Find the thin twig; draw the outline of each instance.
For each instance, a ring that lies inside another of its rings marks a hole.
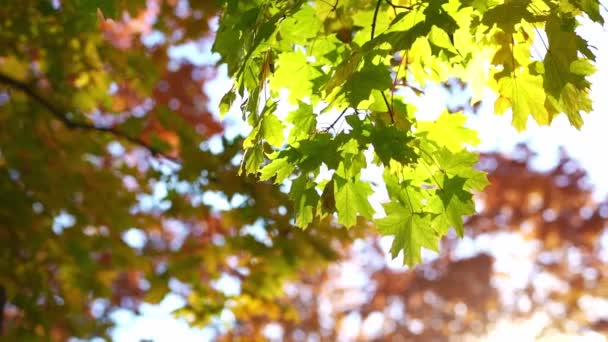
[[[381,91],[382,96],[386,106],[387,106],[389,113],[391,121],[392,124],[396,123],[394,121],[394,119],[393,110],[386,97],[383,91]]]
[[[337,123],[344,115],[345,113],[348,109],[348,107],[344,109],[337,118],[333,121],[331,125],[325,129],[326,132],[332,129]]]
[[[375,35],[375,31],[377,18],[381,2],[382,2],[382,0],[378,0],[376,5],[373,17],[373,19],[371,27],[371,36],[370,40],[373,40]]]
[[[418,93],[423,94],[425,94],[425,91],[422,89],[413,85],[409,82],[408,83],[407,79],[403,82],[403,86],[411,89]]]
[[[167,155],[158,149],[149,145],[144,141],[136,137],[131,136],[113,127],[101,127],[86,123],[73,121],[66,117],[64,113],[70,112],[60,108],[40,94],[26,83],[11,77],[0,72],[0,82],[24,93],[44,107],[47,111],[64,124],[67,128],[75,130],[85,130],[109,133],[119,138],[146,149],[154,156],[166,159],[178,164],[181,162],[178,159]]]
[[[407,80],[407,63],[409,54],[409,50],[407,49],[403,51],[402,57],[402,61],[400,61],[399,65],[396,71],[391,91],[391,106],[394,107],[394,97],[396,90],[398,79],[399,73],[403,64],[405,64],[404,84]],[[407,117],[407,113],[406,111],[406,115]]]
[[[397,5],[388,0],[385,0],[387,4],[388,4],[394,9],[403,9],[412,10],[414,8],[413,6]]]

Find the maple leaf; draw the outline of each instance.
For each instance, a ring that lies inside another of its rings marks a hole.
[[[504,113],[507,108],[512,108],[512,123],[515,128],[519,130],[525,129],[530,114],[540,125],[547,125],[552,121],[545,106],[545,101],[546,97],[543,86],[543,80],[542,76],[532,74],[527,70],[515,73],[510,76],[503,77],[498,80],[498,90],[500,97],[495,101],[495,113]]]
[[[392,82],[389,71],[386,67],[383,66],[366,63],[362,69],[353,73],[343,88],[347,98],[354,108],[362,101],[368,100],[373,90],[383,91],[390,88],[392,84]]]
[[[261,122],[261,132],[264,138],[271,146],[278,147],[283,143],[284,137],[283,130],[285,127],[281,121],[272,113],[267,113],[263,118]]]
[[[314,8],[308,4],[305,4],[296,12],[281,22],[279,26],[279,31],[281,35],[281,39],[284,40],[290,44],[295,44],[304,43],[308,40],[314,38],[318,35],[318,32],[321,28],[321,21],[317,15]]]
[[[436,203],[431,203],[431,207],[439,214],[439,225],[437,228],[442,235],[447,233],[449,227],[453,227],[460,237],[464,234],[463,216],[473,214],[475,210],[473,199],[471,194],[464,190],[464,185],[467,179],[457,176],[451,178],[446,176],[441,187],[436,193],[441,202],[441,207],[437,207]]]
[[[587,60],[578,58],[579,44],[580,39],[574,31],[573,24],[552,15],[546,25],[547,37],[549,45],[548,50],[543,61],[544,70],[544,86],[547,92],[549,105],[554,112],[564,112],[568,117],[571,124],[577,128],[581,127],[583,122],[580,111],[590,112],[591,108],[589,96],[589,84],[584,77],[594,72],[593,65]],[[563,26],[571,26],[566,28]]]
[[[413,139],[409,132],[398,129],[393,126],[376,125],[370,133],[370,139],[376,154],[381,161],[386,165],[388,165],[392,159],[403,164],[408,164],[416,160],[417,156],[412,147],[408,145]]]
[[[256,145],[251,148],[245,151],[241,170],[245,172],[245,174],[253,174],[257,173],[258,168],[264,161],[264,157],[263,150],[261,145]]]
[[[432,140],[452,151],[458,151],[464,149],[464,144],[468,144],[475,146],[480,142],[476,131],[468,128],[464,127],[466,120],[466,115],[459,113],[455,113],[451,114],[446,111],[441,114],[434,122],[420,121],[417,124],[417,133],[422,134],[426,134],[427,138]]]
[[[439,238],[433,227],[430,224],[430,215],[411,211],[410,207],[397,202],[391,202],[383,205],[385,211],[387,216],[381,219],[376,220],[376,224],[380,233],[384,235],[393,235],[394,239],[391,248],[391,253],[393,258],[397,257],[399,252],[403,251],[403,260],[405,264],[412,266],[421,262],[420,248],[424,247],[434,251],[438,251]]]
[[[303,98],[310,95],[314,86],[314,80],[324,75],[323,73],[309,62],[304,54],[299,52],[287,52],[279,55],[277,62],[277,68],[274,74],[270,79],[270,83],[273,88],[278,89],[284,88],[289,89],[289,99],[294,103]]]
[[[305,139],[311,134],[313,133],[316,127],[316,116],[314,115],[312,106],[301,101],[298,101],[298,107],[296,110],[289,113],[286,120],[294,125],[290,132],[289,139],[290,142],[293,142]]]
[[[284,180],[291,175],[294,170],[294,166],[292,162],[291,163],[287,156],[283,158],[272,158],[271,157],[272,161],[263,167],[260,171],[260,180],[264,181],[276,176],[274,183],[280,184]]]
[[[347,180],[338,176],[334,176],[334,183],[335,181],[334,192],[335,204],[338,215],[338,222],[348,228],[349,228],[355,225],[357,221],[357,213],[369,219],[371,219],[374,213],[374,211],[369,202],[368,198],[373,192],[371,186],[367,183],[357,180]]]
[[[482,191],[489,183],[485,172],[479,170],[475,168],[478,161],[478,157],[475,153],[464,150],[453,152],[445,148],[443,148],[433,154],[433,162],[436,162],[444,173],[449,176],[456,176],[467,179],[463,188],[470,190],[475,190]]]
[[[298,227],[305,228],[311,223],[313,222],[316,208],[318,204],[320,197],[315,189],[314,184],[307,179],[306,176],[301,176],[293,181],[290,192],[290,198],[294,201],[295,217],[295,223]]]

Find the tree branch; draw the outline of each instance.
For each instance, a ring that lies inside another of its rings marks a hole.
[[[65,114],[67,111],[60,108],[40,94],[26,83],[11,77],[0,72],[0,82],[24,93],[44,107],[47,111],[64,124],[67,128],[75,130],[84,130],[102,132],[111,134],[117,138],[124,140],[132,144],[143,148],[149,151],[153,156],[169,160],[175,163],[181,163],[178,159],[167,155],[158,149],[150,145],[144,141],[136,137],[131,136],[124,132],[114,127],[102,127],[83,122],[78,122],[70,120]]]

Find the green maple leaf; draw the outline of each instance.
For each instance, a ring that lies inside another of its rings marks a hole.
[[[277,90],[283,88],[289,89],[289,101],[294,102],[307,96],[312,96],[314,85],[314,81],[323,75],[320,70],[307,61],[305,55],[300,52],[285,52],[279,55],[277,63],[278,67],[273,75],[270,79],[270,84],[272,88]]]
[[[289,113],[286,120],[294,125],[290,132],[289,139],[290,142],[298,141],[306,138],[310,136],[314,131],[316,127],[317,122],[316,117],[313,112],[313,106],[300,101],[298,101],[298,107],[296,110]]]
[[[313,182],[309,181],[305,175],[294,180],[292,184],[289,197],[290,197],[294,204],[295,218],[295,225],[301,228],[306,228],[314,220],[315,214],[315,209],[319,202],[320,197],[316,190]]]
[[[219,108],[220,112],[220,117],[224,117],[228,112],[236,99],[236,94],[233,88],[230,91],[225,94],[222,98],[220,102]]]
[[[561,19],[555,16],[551,16],[546,26],[548,44],[548,50],[543,61],[544,67],[544,86],[547,92],[557,98],[559,98],[561,91],[566,84],[573,79],[570,70],[570,65],[577,60],[577,34],[573,31],[564,31]]]
[[[262,145],[257,145],[253,147],[246,150],[243,159],[243,167],[240,172],[245,171],[245,174],[253,174],[257,173],[259,167],[264,161],[264,155]]]
[[[438,0],[429,2],[394,2],[406,6],[416,6],[415,11],[378,2],[379,13],[370,2],[353,1],[333,4],[298,1],[253,3],[233,1],[221,34],[233,44],[236,38],[246,41],[240,48],[219,44],[232,71],[238,65],[237,95],[249,98],[245,111],[251,113],[252,134],[245,140],[247,169],[259,168],[267,142],[279,152],[268,155],[270,161],[260,170],[260,179],[281,183],[296,172],[301,175],[290,194],[296,209],[296,224],[306,226],[317,216],[337,214],[338,221],[347,226],[355,225],[358,215],[370,217],[373,213],[367,199],[372,188],[360,180],[362,170],[367,166],[366,151],[373,149],[373,162],[384,167],[391,212],[379,225],[383,230],[397,236],[392,252],[406,250],[408,263],[419,261],[419,247],[436,248],[437,239],[452,226],[461,236],[464,230],[462,217],[473,212],[474,204],[471,192],[483,189],[488,183],[485,173],[475,169],[477,155],[466,150],[466,146],[480,143],[476,133],[465,127],[465,115],[443,113],[435,122],[418,122],[402,96],[384,98],[394,86],[420,92],[419,87],[444,81],[451,75],[474,87],[476,101],[488,85],[499,95],[494,106],[496,114],[512,110],[514,128],[524,129],[530,116],[541,125],[549,124],[558,113],[566,113],[573,127],[582,125],[581,111],[591,110],[588,76],[594,72],[594,56],[587,43],[575,31],[581,15],[586,12],[594,21],[601,21],[598,4],[593,0],[536,1],[466,0],[458,1]],[[283,121],[291,127],[286,147],[282,135],[283,123],[266,110],[257,116],[258,99],[265,97],[271,104],[279,100],[283,89],[289,90],[289,100],[299,106]],[[317,116],[313,110],[322,104],[327,106],[319,112],[348,110],[343,118],[350,126],[344,132],[317,131]],[[546,33],[547,54],[540,60],[535,56],[533,42]],[[312,182],[325,167],[335,173],[328,185]],[[224,109],[235,100],[233,95],[228,95],[223,103]],[[399,224],[397,231],[388,227],[390,222]],[[372,26],[376,32],[370,40]],[[249,150],[262,144],[259,150]]]
[[[277,158],[273,160],[265,166],[260,170],[260,180],[264,181],[276,176],[274,183],[279,184],[284,180],[291,175],[295,167],[293,163],[286,157],[282,158]]]
[[[526,9],[531,0],[525,0],[521,1],[511,1],[495,6],[484,13],[482,21],[486,25],[490,27],[496,25],[505,32],[510,33],[514,32],[516,25],[520,23],[522,19],[526,19],[530,22],[532,22],[532,14]]]
[[[312,139],[299,141],[297,149],[302,157],[299,162],[299,166],[302,171],[315,171],[324,163],[331,169],[337,168],[339,154],[337,150],[338,147],[335,140],[329,134],[323,133],[325,134],[318,134]]]
[[[436,46],[443,48],[454,53],[458,53],[454,46],[447,32],[437,26],[433,25],[429,33],[428,38],[429,42],[430,42]]]
[[[228,73],[231,77],[238,71],[241,65],[244,52],[242,40],[244,38],[242,34],[247,28],[251,29],[254,25],[259,13],[258,8],[251,8],[243,13],[239,16],[226,16],[222,25],[218,30],[216,38],[213,45],[213,51],[219,53],[222,61],[228,65]],[[246,38],[253,39],[253,35],[249,34]]]
[[[577,1],[580,5],[581,9],[589,16],[589,18],[598,23],[603,25],[604,24],[604,20],[600,13],[599,6],[600,8],[600,2],[596,0],[579,0],[581,1]]]
[[[412,266],[422,261],[420,252],[420,248],[424,247],[434,251],[438,251],[439,238],[432,226],[432,222],[430,215],[412,212],[409,206],[396,202],[391,202],[383,205],[387,216],[384,218],[376,220],[377,227],[380,233],[384,235],[394,235],[394,240],[391,247],[391,253],[393,258],[397,257],[400,251],[404,251],[403,260],[407,265]]]
[[[266,113],[263,118],[261,124],[261,132],[264,138],[271,146],[278,147],[282,145],[284,138],[283,130],[285,127],[281,121],[273,114],[269,113]]]
[[[466,119],[466,115],[459,113],[455,113],[451,114],[446,111],[436,120],[432,122],[426,121],[419,121],[417,124],[417,133],[424,133],[428,139],[432,140],[452,151],[458,151],[464,149],[464,144],[468,144],[475,146],[480,142],[476,131],[465,127]]]
[[[482,191],[489,183],[485,172],[478,170],[474,167],[478,161],[478,154],[464,150],[456,152],[452,152],[445,148],[433,153],[434,160],[448,176],[458,176],[466,179],[464,186],[465,189]]]
[[[393,126],[386,126],[379,124],[372,129],[370,138],[376,154],[384,165],[389,165],[390,161],[393,160],[405,165],[413,162],[416,160],[417,156],[412,147],[408,145],[413,139],[409,132],[397,128]]]
[[[351,77],[351,76],[357,69],[361,61],[363,54],[358,50],[353,50],[348,58],[346,58],[340,63],[335,67],[335,71],[331,77],[329,78],[324,87],[324,89],[329,95],[336,87],[340,86]]]
[[[314,8],[307,4],[306,4],[301,7],[301,9],[282,21],[279,27],[279,31],[281,36],[281,39],[286,41],[290,44],[296,44],[303,43],[312,38],[316,37],[321,27],[321,22],[317,15]]]
[[[579,112],[583,111],[587,112],[591,111],[591,102],[589,98],[589,82],[585,80],[585,76],[592,74],[595,70],[592,64],[587,60],[578,58],[579,44],[579,38],[574,31],[574,27],[570,20],[558,18],[557,16],[551,16],[546,25],[546,29],[549,46],[543,62],[544,80],[544,87],[547,92],[548,106],[552,112],[564,112],[568,117],[571,124],[577,128],[581,128],[583,121]]]
[[[338,222],[348,228],[353,227],[356,223],[358,214],[370,219],[372,218],[374,211],[367,198],[374,192],[368,183],[357,180],[347,180],[336,175],[334,178],[335,184],[334,191],[335,205],[338,215]]]
[[[349,102],[352,107],[356,107],[362,101],[368,100],[373,90],[383,91],[390,88],[392,85],[392,81],[388,67],[366,63],[362,69],[353,73],[345,84],[343,89]]]
[[[461,238],[464,233],[463,216],[473,214],[475,210],[472,194],[463,189],[467,178],[456,176],[451,178],[446,176],[441,187],[437,192],[437,196],[440,200],[440,207],[436,201],[432,201],[430,206],[438,212],[438,224],[437,231],[443,234],[447,233],[449,227],[453,227]]]
[[[571,83],[566,83],[562,89],[558,101],[552,95],[548,95],[547,99],[549,108],[550,108],[555,112],[564,112],[567,116],[571,125],[579,129],[583,126],[583,119],[580,113],[581,111],[588,112],[592,111],[592,103],[590,98],[588,89],[581,89],[573,84]]]
[[[569,71],[573,74],[581,76],[588,76],[594,74],[597,70],[597,69],[589,60],[585,59],[578,59],[576,60],[571,62],[569,67]]]
[[[353,177],[357,177],[360,173],[362,169],[366,167],[367,163],[364,155],[365,154],[361,153],[351,157],[347,157],[340,162],[336,170],[335,174],[345,179],[349,179]]]
[[[513,126],[519,130],[525,129],[529,115],[532,115],[535,120],[541,125],[546,125],[550,123],[550,117],[545,105],[545,101],[546,97],[543,85],[543,78],[539,75],[533,75],[527,70],[515,73],[509,76],[503,77],[498,80],[498,91],[500,96],[495,103],[495,112],[498,114],[504,113],[507,108],[511,107],[513,116],[512,121]]]
[[[366,167],[367,164],[365,156],[356,138],[351,138],[346,143],[342,144],[338,150],[341,154],[342,160],[340,161],[336,170],[336,174],[344,179],[350,179],[359,175],[362,169]]]

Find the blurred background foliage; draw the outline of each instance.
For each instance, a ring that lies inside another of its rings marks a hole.
[[[583,169],[565,155],[553,170],[539,173],[528,166],[532,153],[523,145],[514,156],[483,154],[479,167],[488,171],[491,184],[476,200],[479,214],[468,219],[466,239],[445,238],[439,256],[427,256],[425,264],[415,269],[390,266],[379,239],[365,221],[347,231],[328,218],[305,230],[294,228],[288,196],[275,186],[238,175],[242,140],[225,133],[225,127],[215,119],[211,101],[219,96],[213,83],[219,71],[212,57],[195,60],[175,54],[175,48],[191,45],[208,52],[214,36],[219,8],[213,1],[157,0],[142,1],[26,0],[3,2],[0,8],[0,289],[2,337],[11,341],[44,340],[62,341],[71,338],[110,338],[113,312],[121,308],[137,312],[142,303],[158,303],[170,292],[183,298],[185,305],[175,313],[195,327],[205,327],[227,309],[237,318],[218,337],[227,340],[266,340],[270,329],[286,340],[335,340],[341,337],[364,340],[430,340],[463,339],[484,335],[502,321],[517,321],[543,316],[539,336],[560,332],[606,331],[608,319],[597,312],[598,305],[608,306],[605,231],[608,203],[595,203]],[[221,279],[237,284],[238,291],[225,291]]]
[[[9,340],[64,340],[70,337],[107,337],[111,311],[119,307],[137,311],[141,301],[156,303],[172,290],[186,298],[187,306],[180,311],[194,325],[202,325],[227,307],[247,313],[261,306],[274,307],[283,281],[337,259],[336,249],[356,237],[356,231],[347,232],[327,222],[307,231],[292,228],[286,195],[270,184],[259,183],[237,175],[241,139],[220,139],[222,153],[211,153],[205,141],[224,130],[209,110],[209,96],[204,87],[217,73],[213,61],[194,62],[184,58],[171,58],[171,48],[189,43],[204,46],[213,41],[210,25],[218,10],[213,1],[64,1],[28,0],[24,2],[4,2],[0,8],[0,184],[0,287],[5,294],[3,334]],[[238,295],[226,296],[213,282],[226,275],[243,284]],[[233,203],[230,208],[218,209],[209,196]],[[257,239],[248,230],[257,230]]]

